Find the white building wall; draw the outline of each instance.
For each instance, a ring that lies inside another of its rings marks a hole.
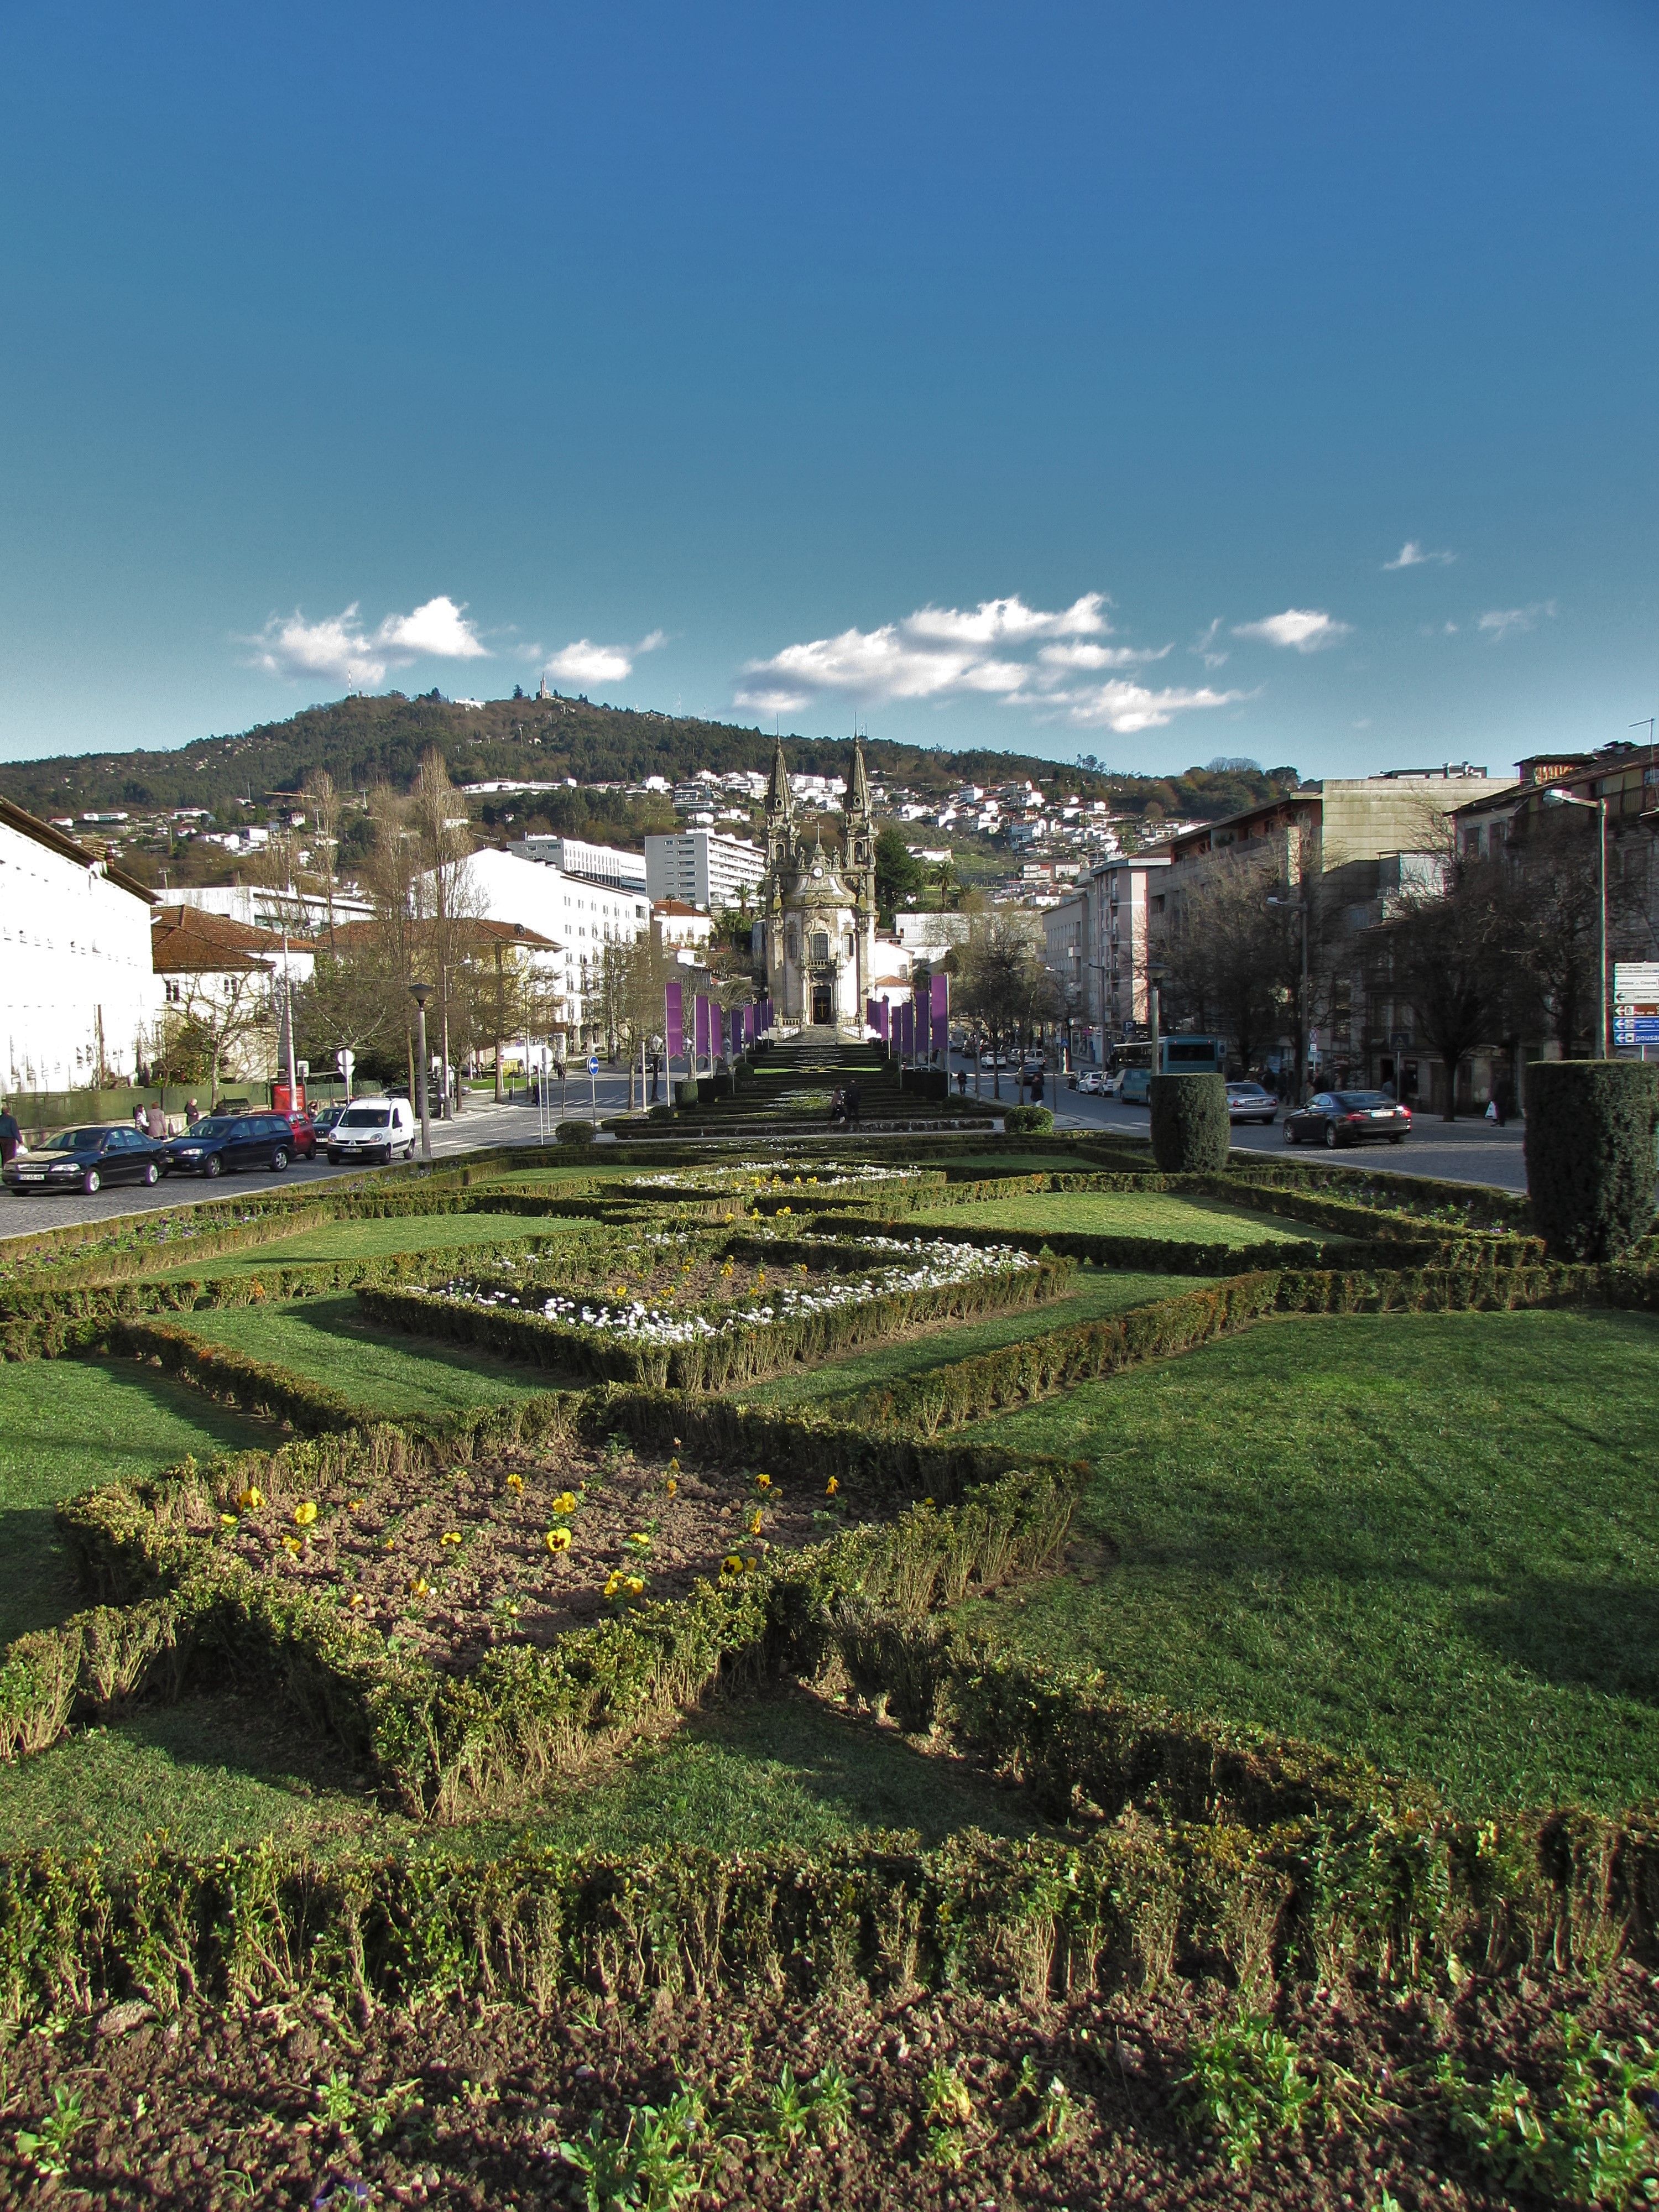
[[[751,842],[708,830],[688,831],[646,836],[647,888],[653,901],[680,899],[713,912],[738,906],[743,889],[756,890],[765,878],[765,854]]]
[[[573,837],[550,835],[533,836],[513,842],[507,849],[514,855],[554,866],[564,873],[589,878],[620,890],[646,891],[647,885],[647,865],[644,854]]]
[[[100,1033],[105,1073],[126,1080],[153,1048],[163,993],[150,963],[150,903],[106,878],[99,862],[73,860],[0,820],[0,1081],[9,1092],[82,1087],[97,1080]]]
[[[644,894],[622,890],[566,874],[546,864],[491,848],[474,853],[465,863],[465,881],[477,912],[482,919],[521,923],[555,940],[562,949],[555,967],[562,967],[568,1029],[575,1032],[586,1019],[586,997],[597,980],[597,969],[607,942],[629,942],[649,931],[651,902]]]

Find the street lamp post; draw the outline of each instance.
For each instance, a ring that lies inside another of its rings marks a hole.
[[[1305,895],[1295,901],[1268,896],[1267,905],[1275,908],[1294,907],[1300,926],[1300,986],[1297,1032],[1297,1066],[1295,1073],[1294,1103],[1298,1107],[1303,1103],[1306,1077],[1307,1046],[1310,983],[1308,908]]]
[[[1595,811],[1597,819],[1598,903],[1598,1023],[1595,1059],[1607,1058],[1607,977],[1606,832],[1607,804],[1605,797],[1583,799],[1557,787],[1548,787],[1541,793],[1542,804],[1551,806],[1575,806]]]
[[[417,1102],[421,1128],[422,1160],[429,1165],[433,1158],[430,1133],[428,1088],[428,1049],[426,1017],[426,1005],[433,988],[425,982],[411,982],[409,988],[417,1010],[417,1045],[416,1066]]]

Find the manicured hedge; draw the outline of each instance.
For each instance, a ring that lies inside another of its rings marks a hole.
[[[1017,1310],[1063,1295],[1073,1281],[1070,1262],[1049,1258],[1033,1267],[935,1288],[889,1292],[865,1302],[677,1345],[653,1345],[508,1306],[485,1306],[422,1291],[361,1288],[358,1302],[378,1322],[430,1338],[471,1344],[563,1375],[678,1389],[722,1390],[737,1388],[797,1364],[815,1364],[872,1341],[890,1340],[924,1323]]]
[[[1006,1135],[1044,1134],[1053,1132],[1054,1118],[1051,1109],[1045,1106],[1016,1104],[1006,1109],[1003,1115],[1004,1131]]]
[[[1528,1067],[1524,1145],[1532,1209],[1553,1258],[1593,1262],[1617,1259],[1653,1229],[1659,1128],[1659,1066],[1634,1061],[1540,1061]]]
[[[418,1480],[433,1447],[391,1425],[264,1455],[247,1455],[145,1485],[115,1485],[60,1508],[59,1525],[88,1585],[117,1600],[149,1601],[149,1639],[121,1686],[128,1695],[150,1686],[149,1661],[164,1651],[171,1689],[204,1675],[275,1690],[373,1765],[385,1789],[414,1814],[447,1819],[482,1808],[506,1809],[589,1758],[599,1737],[616,1745],[685,1705],[720,1674],[739,1668],[750,1679],[817,1672],[830,1645],[832,1609],[854,1591],[907,1619],[1054,1559],[1069,1524],[1077,1477],[1053,1464],[1011,1472],[1006,1454],[887,1438],[661,1394],[599,1390],[499,1409],[443,1442],[447,1457],[465,1456],[509,1434],[520,1443],[622,1433],[710,1459],[769,1460],[798,1479],[823,1480],[826,1470],[900,1506],[925,1486],[930,1501],[797,1553],[777,1553],[738,1583],[701,1583],[684,1601],[647,1603],[633,1614],[563,1636],[550,1650],[501,1646],[464,1677],[446,1673],[350,1622],[331,1604],[183,1534],[185,1498],[216,1510],[255,1480],[277,1510],[325,1484],[374,1479]],[[88,1649],[86,1614],[10,1653],[0,1671],[0,1710],[9,1714],[15,1748],[38,1747],[63,1726],[64,1698],[82,1711],[100,1709],[75,1657]]]
[[[206,1341],[181,1328],[157,1322],[118,1319],[104,1332],[103,1346],[116,1355],[145,1360],[213,1399],[253,1414],[284,1422],[302,1434],[325,1434],[361,1425],[369,1417],[343,1394],[282,1367]]]
[[[1218,1173],[1225,1167],[1231,1146],[1231,1126],[1224,1079],[1217,1073],[1152,1075],[1149,1087],[1150,1127],[1153,1157],[1159,1170],[1165,1173]]]
[[[913,1425],[929,1436],[1081,1382],[1121,1371],[1146,1360],[1180,1353],[1270,1315],[1494,1310],[1553,1305],[1607,1305],[1627,1310],[1659,1312],[1659,1269],[1470,1266],[1406,1269],[1264,1268],[1115,1316],[1060,1329],[919,1374],[833,1405],[839,1416],[896,1427]]]

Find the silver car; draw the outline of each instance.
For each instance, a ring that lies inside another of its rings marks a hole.
[[[1226,1089],[1230,1121],[1235,1122],[1255,1122],[1270,1127],[1277,1118],[1279,1105],[1277,1098],[1263,1086],[1252,1081],[1236,1081],[1228,1083]]]

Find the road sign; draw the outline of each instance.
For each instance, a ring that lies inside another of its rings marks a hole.
[[[1659,963],[1615,963],[1613,968],[1613,994],[1615,1001],[1643,1006],[1659,1003]]]
[[[597,1056],[590,1056],[587,1060],[586,1070],[590,1076],[595,1076],[599,1071],[599,1063]]]
[[[1616,1017],[1614,1024],[1614,1042],[1620,1045],[1659,1045],[1659,1013],[1645,1013]]]

